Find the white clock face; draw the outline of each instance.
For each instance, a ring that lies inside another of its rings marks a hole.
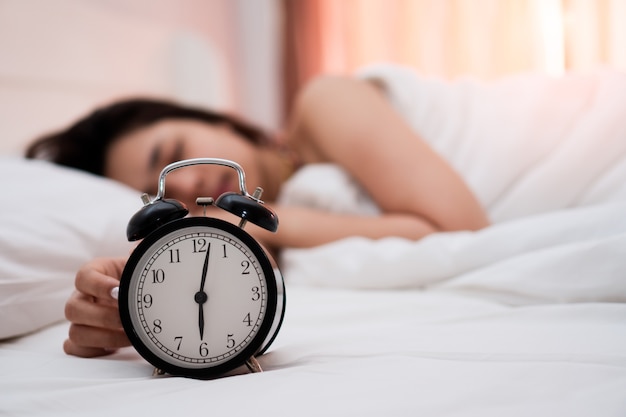
[[[156,356],[167,363],[187,369],[195,369],[217,366],[230,360],[248,346],[259,332],[268,308],[268,292],[266,278],[260,261],[246,244],[234,235],[219,228],[204,226],[189,226],[169,232],[151,245],[136,263],[128,289],[128,313],[134,329],[142,344]]]

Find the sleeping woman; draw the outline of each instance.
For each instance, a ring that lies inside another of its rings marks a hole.
[[[300,92],[285,131],[275,138],[248,124],[230,116],[162,101],[140,99],[123,101],[98,109],[64,130],[37,140],[27,149],[27,157],[49,159],[54,162],[111,178],[147,193],[155,194],[159,173],[164,166],[177,160],[201,157],[223,158],[235,161],[243,167],[249,189],[260,185],[264,190],[263,198],[280,218],[280,230],[274,234],[254,226],[245,229],[273,251],[288,247],[311,247],[351,236],[360,236],[374,239],[393,236],[416,240],[437,231],[476,230],[489,225],[486,213],[464,181],[445,160],[412,130],[387,99],[383,88],[369,81],[339,77],[322,77],[311,82]],[[65,353],[86,357],[100,356],[130,344],[122,329],[116,303],[110,291],[118,285],[125,259],[96,259],[83,266],[76,276],[76,290],[66,304],[66,316],[71,323],[68,340],[64,344]],[[300,166],[316,163],[332,163],[341,167],[354,178],[380,208],[381,214],[375,217],[332,213],[304,207],[282,206],[272,203],[278,196],[282,186]],[[197,196],[217,196],[226,191],[239,191],[236,172],[219,166],[200,165],[173,172],[167,176],[167,197],[182,201],[192,211]],[[214,216],[229,216],[216,210]]]

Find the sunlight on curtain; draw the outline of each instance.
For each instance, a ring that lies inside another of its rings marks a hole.
[[[567,55],[566,67],[585,70],[592,68],[598,64],[605,64],[618,69],[626,69],[626,0],[566,0],[565,5],[565,30],[566,40],[565,47]]]
[[[299,59],[297,79],[301,82],[321,72],[348,73],[369,62],[388,61],[412,66],[425,74],[451,78],[468,74],[486,79],[523,71],[539,71],[557,75],[569,70],[587,70],[603,65],[626,69],[626,0],[285,0],[287,7],[286,17],[292,20],[293,31],[287,36],[294,36],[299,49],[295,60]]]

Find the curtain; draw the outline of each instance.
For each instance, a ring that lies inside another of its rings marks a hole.
[[[321,73],[346,74],[367,63],[384,61],[413,66],[423,74],[449,78],[465,75],[488,79],[523,71],[540,71],[555,75],[574,70],[584,71],[603,65],[626,70],[626,0],[283,0],[285,23],[285,103],[289,105],[295,91],[310,78]]]

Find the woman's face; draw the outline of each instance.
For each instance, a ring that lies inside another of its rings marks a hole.
[[[200,121],[185,119],[166,119],[122,136],[113,142],[107,151],[105,166],[105,176],[126,184],[136,189],[153,195],[157,194],[159,174],[165,165],[179,160],[202,157],[227,159],[236,162],[242,166],[246,174],[247,189],[254,189],[261,179],[256,146],[234,132],[228,126],[214,125]],[[176,199],[186,204],[192,212],[196,206],[195,201],[197,197],[217,197],[227,191],[239,191],[239,184],[237,172],[231,168],[213,165],[199,165],[178,169],[169,173],[165,181],[165,197]]]

